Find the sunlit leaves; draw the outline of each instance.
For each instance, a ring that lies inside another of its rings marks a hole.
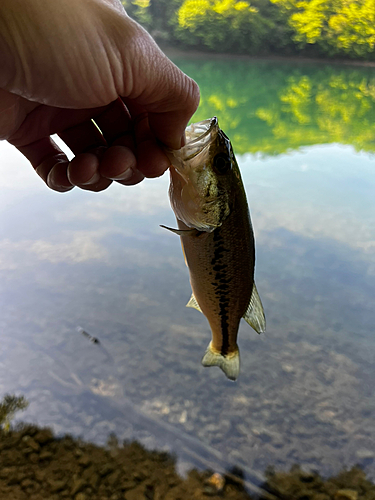
[[[129,14],[140,22],[144,27],[150,28],[152,24],[152,17],[149,9],[151,0],[124,0],[123,3],[125,7]]]
[[[177,42],[189,47],[197,47],[214,51],[253,54],[275,53],[290,54],[301,52],[312,55],[375,59],[375,0],[122,0],[129,14],[162,39]]]
[[[366,0],[361,2],[355,1],[350,1],[342,2],[342,6],[340,10],[330,18],[329,23],[331,29],[336,34],[338,47],[348,53],[353,53],[362,56],[373,51],[375,44],[375,4],[374,0]]]
[[[293,40],[303,47],[309,44],[314,44],[321,49],[322,53],[344,55],[355,57],[373,57],[375,42],[375,0],[270,0],[289,13],[288,23],[294,30]]]
[[[178,12],[179,38],[189,45],[200,45],[210,49],[218,51],[233,50],[237,52],[250,52],[261,43],[262,38],[266,32],[265,28],[266,22],[255,7],[247,1],[227,0],[185,0]]]

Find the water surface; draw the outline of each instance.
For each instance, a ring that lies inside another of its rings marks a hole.
[[[179,58],[175,61],[201,85],[202,104],[196,116],[197,120],[217,115],[222,128],[232,139],[249,200],[257,245],[256,282],[267,316],[267,333],[259,336],[243,321],[240,328],[241,372],[238,382],[230,383],[218,368],[204,368],[199,364],[210,338],[209,324],[199,312],[185,307],[191,292],[178,237],[160,228],[159,223],[174,227],[174,217],[167,199],[168,175],[130,187],[115,185],[99,194],[75,190],[62,194],[49,191],[19,154],[5,143],[0,143],[0,229],[0,326],[0,395],[11,392],[25,395],[31,404],[21,418],[103,443],[112,431],[121,439],[138,438],[150,446],[167,446],[194,463],[194,453],[201,456],[206,445],[208,461],[216,457],[262,473],[269,464],[285,470],[295,463],[328,474],[359,462],[371,475],[375,461],[374,385],[375,359],[375,202],[374,191],[375,73],[371,69],[309,64]],[[79,325],[101,342],[93,345],[76,330]]]

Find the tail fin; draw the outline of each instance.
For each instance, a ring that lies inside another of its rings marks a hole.
[[[239,350],[236,351],[227,355],[223,355],[212,348],[212,344],[211,341],[202,360],[202,365],[206,367],[211,366],[218,366],[224,372],[228,379],[235,381],[239,375],[240,367],[240,363]]]

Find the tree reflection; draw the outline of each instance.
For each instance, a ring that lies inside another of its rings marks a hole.
[[[194,118],[197,121],[216,115],[219,119],[220,125],[231,139],[237,153],[263,153],[269,155],[279,154],[291,149],[297,149],[303,146],[336,142],[351,145],[357,150],[363,150],[371,152],[375,150],[375,72],[370,68],[348,68],[340,66],[314,65],[296,65],[281,63],[256,61],[200,60],[196,62],[177,59],[177,64],[197,81],[201,89],[201,104]]]
[[[5,431],[9,431],[10,427],[11,420],[13,419],[16,412],[25,410],[28,406],[28,402],[24,396],[18,396],[6,394],[0,403],[0,425]]]

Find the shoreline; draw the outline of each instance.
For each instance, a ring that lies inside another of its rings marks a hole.
[[[286,62],[291,63],[336,65],[375,68],[375,61],[368,61],[344,59],[334,59],[312,58],[304,56],[290,56],[272,55],[254,56],[243,54],[238,54],[222,53],[194,50],[186,50],[174,47],[170,45],[160,42],[158,44],[161,49],[168,57],[172,59],[176,57],[186,57],[196,60],[209,58],[213,60],[219,60],[226,59],[242,61],[255,61]]]
[[[100,446],[66,435],[57,438],[50,429],[30,424],[20,424],[8,431],[0,430],[0,499],[5,500],[57,500],[64,498],[79,500],[173,500],[177,498],[181,500],[205,500],[209,498],[213,500],[267,500],[307,498],[311,500],[362,500],[374,498],[375,486],[358,467],[343,471],[334,477],[324,478],[314,472],[306,472],[298,466],[293,466],[289,472],[274,471],[270,468],[266,473],[266,481],[254,496],[247,490],[240,470],[233,470],[221,475],[212,470],[199,471],[193,468],[184,479],[177,473],[174,456],[162,451],[149,451],[136,441],[119,443],[114,435],[110,436],[106,446]]]

